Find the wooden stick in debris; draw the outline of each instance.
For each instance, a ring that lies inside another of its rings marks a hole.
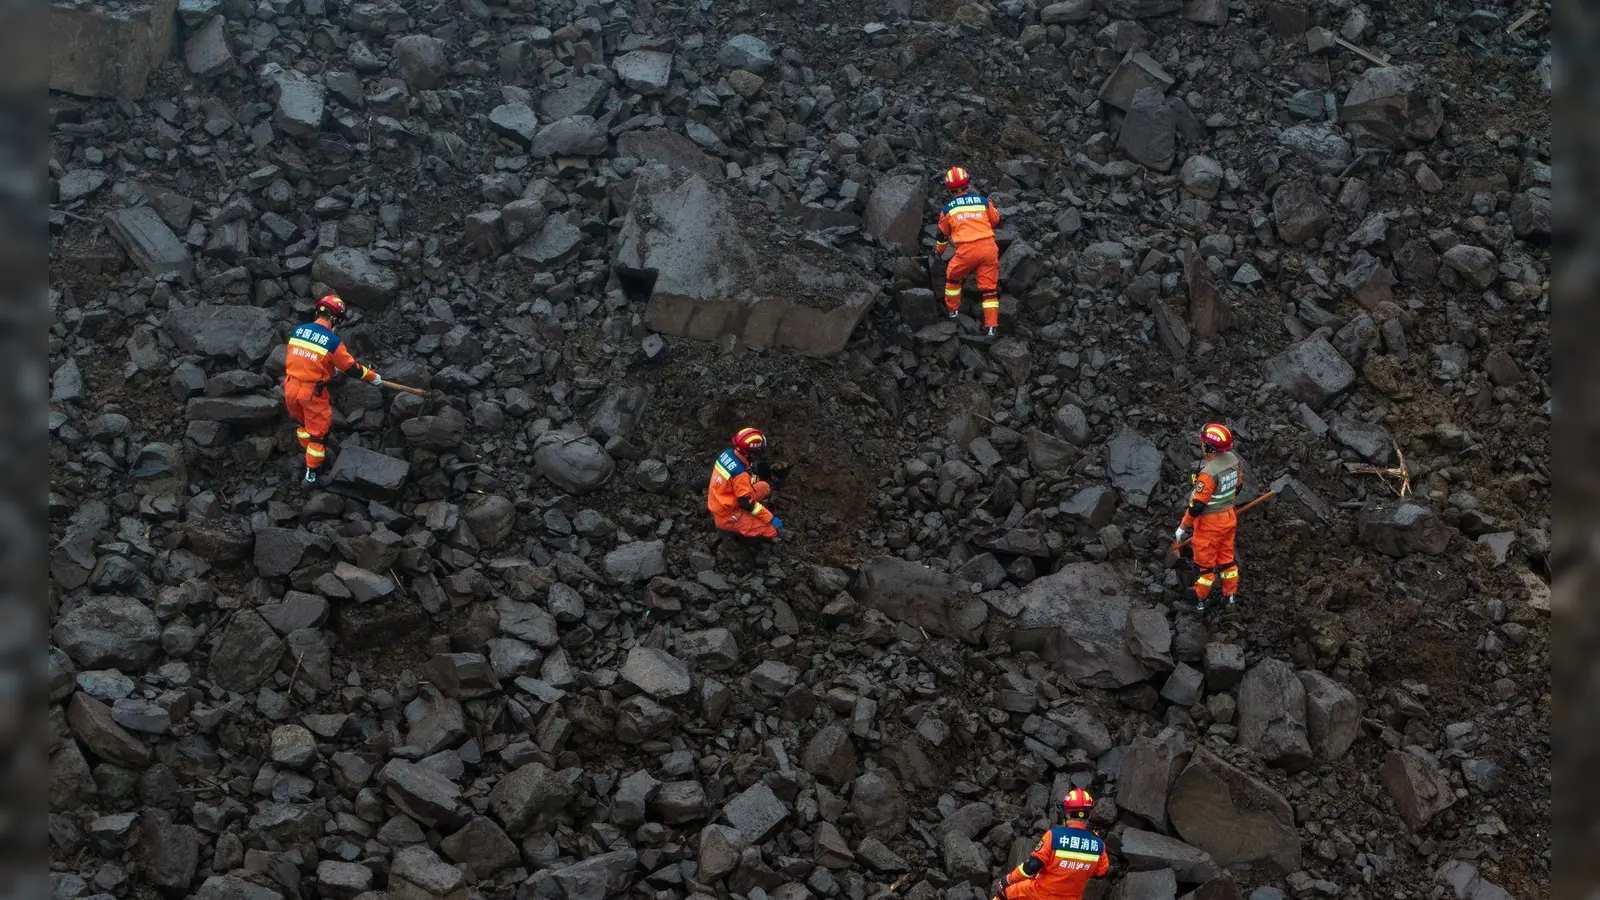
[[[1387,54],[1381,57],[1374,54],[1339,37],[1335,37],[1334,40],[1336,45],[1343,47],[1361,56],[1367,60],[1379,66],[1388,66],[1390,57]]]
[[[1392,445],[1399,463],[1396,467],[1365,466],[1357,466],[1348,470],[1353,474],[1375,474],[1385,479],[1394,478],[1399,481],[1398,496],[1405,497],[1411,493],[1411,486],[1403,452],[1396,443]]]
[[[1520,16],[1509,25],[1506,30],[1508,34],[1513,33],[1525,24],[1533,19],[1538,13],[1539,9],[1529,9]]]

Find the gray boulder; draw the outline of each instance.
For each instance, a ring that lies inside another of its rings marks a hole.
[[[1300,838],[1290,804],[1270,787],[1200,747],[1177,779],[1168,801],[1169,817],[1182,840],[1210,854],[1218,866],[1261,861],[1269,862],[1285,875],[1299,869],[1301,856]]]
[[[399,280],[391,270],[375,262],[366,252],[353,247],[340,247],[318,255],[312,267],[312,277],[328,286],[342,298],[361,309],[377,311],[387,308],[398,292]]]
[[[609,146],[606,128],[591,116],[583,115],[574,115],[551,123],[540,130],[532,140],[530,149],[532,154],[539,157],[566,156],[596,156],[605,153]]]
[[[1089,562],[1070,563],[1055,573],[1038,578],[1026,586],[1016,600],[1022,609],[1013,623],[994,627],[1014,650],[1032,650],[1069,674],[1081,686],[1115,689],[1137,683],[1172,668],[1170,625],[1159,611],[1133,599],[1131,585],[1111,565]]]
[[[981,600],[967,592],[950,576],[921,565],[894,557],[879,557],[861,568],[848,590],[858,602],[897,621],[928,630],[930,634],[951,637],[970,643],[977,643],[987,617],[987,607]]]
[[[1311,182],[1302,178],[1289,181],[1279,187],[1273,194],[1272,203],[1273,218],[1280,236],[1286,242],[1296,244],[1318,238],[1332,223],[1331,215]]]
[[[605,483],[615,471],[615,462],[595,440],[583,435],[572,435],[548,431],[535,442],[534,461],[541,473],[558,487],[569,493],[581,495],[591,493]]]
[[[62,615],[52,632],[52,639],[79,667],[89,670],[115,668],[132,672],[141,670],[154,659],[160,647],[161,626],[156,616],[147,606],[132,598],[116,596],[98,596],[89,598]]]
[[[1155,444],[1131,427],[1125,425],[1113,437],[1107,446],[1107,466],[1110,471],[1113,483],[1127,503],[1136,508],[1145,509],[1160,481],[1162,456]]]
[[[1374,139],[1394,147],[1409,147],[1432,140],[1438,133],[1444,123],[1444,113],[1438,93],[1424,82],[1418,69],[1411,66],[1389,66],[1369,69],[1356,79],[1340,110],[1340,119],[1355,137]]]
[[[606,554],[602,566],[613,584],[626,584],[645,581],[666,571],[664,541],[636,541],[622,545]]]
[[[232,305],[203,305],[169,310],[163,321],[163,326],[183,353],[254,364],[266,359],[273,348],[285,338],[275,325],[271,311],[257,307]]]
[[[1266,763],[1293,771],[1303,768],[1311,762],[1311,749],[1307,735],[1305,691],[1292,666],[1279,660],[1265,659],[1247,671],[1240,685],[1238,695],[1239,739],[1241,744],[1257,752]]]
[[[1362,543],[1390,557],[1401,558],[1413,553],[1438,554],[1445,552],[1453,531],[1437,514],[1429,504],[1410,498],[1391,498],[1369,502],[1360,512],[1358,520],[1358,537]]]
[[[1319,335],[1313,335],[1267,361],[1265,368],[1268,380],[1291,397],[1319,409],[1350,388],[1356,380],[1356,372],[1329,342]]]
[[[719,51],[718,61],[721,66],[730,69],[741,69],[762,75],[774,65],[774,57],[771,49],[767,43],[759,38],[749,34],[739,34],[726,41]]]
[[[926,180],[914,174],[906,174],[881,179],[873,190],[866,207],[864,218],[868,231],[879,239],[884,245],[897,250],[905,256],[917,253],[921,239],[921,231],[927,199]]]

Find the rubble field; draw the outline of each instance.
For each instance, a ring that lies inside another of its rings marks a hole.
[[[53,900],[711,900],[980,900],[1033,846],[1068,787],[1088,787],[1115,863],[1089,900],[1523,900],[1550,896],[1550,8],[1268,0],[900,0],[811,2],[181,0],[52,7],[50,393],[50,869]],[[1178,603],[1194,569],[1164,561],[1209,420],[1233,426],[1248,468],[1244,497],[1285,486],[1239,521],[1242,603],[1196,615]],[[278,391],[287,333],[327,291],[354,307],[341,333],[357,357],[423,397],[340,381],[330,466],[312,491]],[[942,319],[933,227],[946,166],[963,165],[1001,210],[1002,336],[979,339],[975,290],[958,322]],[[786,473],[771,504],[789,527],[776,546],[718,536],[702,504],[712,460],[743,425],[766,429]]]

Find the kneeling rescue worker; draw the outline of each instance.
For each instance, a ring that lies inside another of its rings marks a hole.
[[[716,528],[747,537],[769,539],[776,538],[783,530],[783,523],[765,504],[771,493],[771,484],[758,478],[752,469],[755,458],[767,447],[767,438],[760,430],[747,426],[734,435],[731,447],[720,454],[714,465],[707,497],[707,508],[713,515]]]
[[[999,251],[995,240],[994,227],[1001,220],[998,211],[984,195],[970,190],[970,176],[964,168],[952,167],[944,175],[945,188],[954,195],[944,206],[938,221],[939,238],[936,243],[936,252],[945,259],[949,243],[953,242],[957,248],[946,266],[944,297],[947,318],[955,319],[958,315],[961,303],[962,283],[969,274],[975,273],[982,300],[982,310],[986,336],[996,336],[999,320]]]
[[[328,295],[320,299],[315,308],[314,321],[296,326],[288,343],[285,366],[284,396],[289,415],[297,424],[297,437],[304,452],[305,471],[304,483],[314,484],[326,456],[326,439],[332,424],[332,409],[328,386],[333,375],[354,369],[361,381],[382,385],[383,380],[375,370],[358,363],[333,330],[346,317],[346,304],[338,296]]]
[[[1188,507],[1175,534],[1176,540],[1181,541],[1193,534],[1192,557],[1200,571],[1193,588],[1193,607],[1198,611],[1204,611],[1216,580],[1220,576],[1224,603],[1233,604],[1238,599],[1239,573],[1235,555],[1235,537],[1236,525],[1235,500],[1242,478],[1242,462],[1233,451],[1234,439],[1230,429],[1221,424],[1212,423],[1205,426],[1201,435],[1204,463],[1199,473],[1192,478],[1193,489]]]
[[[994,886],[994,900],[1081,900],[1089,880],[1108,874],[1110,864],[1103,840],[1088,827],[1086,820],[1095,802],[1087,791],[1075,788],[1068,791],[1062,803],[1063,815],[1062,824],[1045,832],[1035,850],[1016,868]]]

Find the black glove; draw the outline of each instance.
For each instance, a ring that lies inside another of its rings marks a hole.
[[[1003,879],[996,881],[992,888],[992,896],[1001,900],[1006,900],[1007,885]]]

